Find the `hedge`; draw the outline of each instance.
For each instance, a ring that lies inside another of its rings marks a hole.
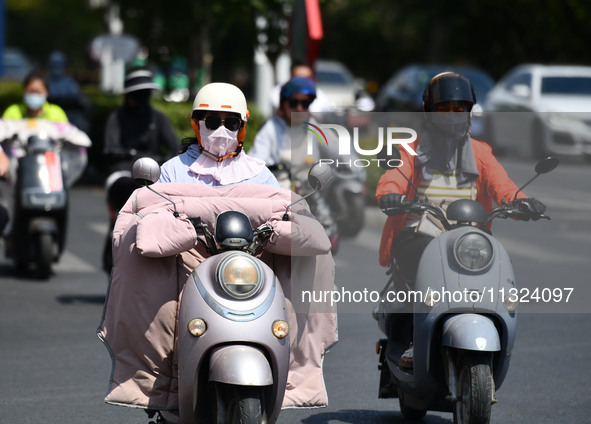
[[[85,174],[80,183],[102,185],[106,177],[106,166],[102,154],[105,124],[108,117],[111,112],[122,105],[122,96],[103,93],[96,87],[88,86],[81,89],[91,104],[89,136],[93,143],[89,151],[89,164]],[[186,137],[190,137],[194,135],[189,119],[192,103],[188,102],[182,103],[167,102],[158,97],[154,97],[152,101],[153,106],[164,113],[170,120],[180,141]],[[20,82],[0,81],[0,110],[3,111],[10,105],[22,100],[22,86]],[[260,114],[254,104],[249,103],[250,116],[244,145],[247,152],[252,144],[256,134],[264,122],[264,116]],[[367,167],[367,201],[373,202],[376,184],[383,171],[379,167]]]
[[[102,153],[105,128],[106,121],[110,113],[122,105],[123,96],[103,93],[97,87],[82,87],[82,92],[90,103],[89,120],[90,124],[88,134],[93,143],[88,153],[89,157],[89,163],[87,171],[83,179],[85,183],[102,184],[106,176],[106,166],[104,162]],[[190,124],[189,118],[192,104],[191,102],[180,103],[166,102],[160,96],[155,96],[152,101],[153,106],[164,113],[170,120],[180,141],[184,138],[194,136],[193,130]],[[12,81],[1,81],[0,86],[0,111],[4,111],[8,106],[22,100],[22,83]],[[246,150],[251,146],[257,131],[262,126],[263,118],[252,104],[249,104],[250,116],[245,143]]]

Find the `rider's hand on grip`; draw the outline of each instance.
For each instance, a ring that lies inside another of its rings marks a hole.
[[[272,232],[273,230],[273,229],[269,224],[265,223],[260,226],[254,231],[255,235],[263,233]]]
[[[388,209],[402,206],[406,201],[406,196],[402,194],[396,193],[387,193],[380,198],[380,202],[379,207],[382,209]]]
[[[192,218],[190,217],[188,218],[187,218],[191,223],[195,229],[197,231],[201,229],[202,223],[201,218],[199,217]]]
[[[515,202],[517,205],[519,210],[528,216],[532,220],[536,221],[543,217],[543,215],[546,210],[546,206],[541,202],[534,198],[525,198],[521,199],[517,199]]]
[[[379,207],[389,216],[397,215],[402,214],[408,212],[404,207],[409,205],[409,202],[405,195],[397,193],[389,193],[384,195],[380,198]]]

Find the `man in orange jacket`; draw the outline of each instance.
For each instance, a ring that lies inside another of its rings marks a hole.
[[[450,203],[461,198],[467,198],[478,201],[489,212],[493,206],[493,201],[497,204],[517,198],[518,206],[533,220],[538,220],[546,208],[542,203],[521,193],[492,153],[492,149],[485,143],[471,138],[470,112],[476,100],[473,88],[468,79],[459,74],[447,72],[435,76],[426,87],[423,97],[423,108],[426,120],[424,130],[419,138],[409,146],[418,154],[412,157],[405,148],[400,151],[402,165],[397,169],[388,170],[380,179],[377,187],[376,196],[382,210],[404,205],[408,198],[417,198],[423,200],[427,197],[445,211]],[[393,256],[399,270],[408,280],[413,281],[416,275],[420,258],[428,243],[442,230],[426,214],[422,216],[411,214],[389,216],[384,226],[380,247],[379,264],[386,267],[391,266]],[[413,343],[400,359],[399,367],[404,368],[413,368]]]
[[[470,81],[460,74],[445,72],[434,77],[426,87],[423,97],[423,107],[426,118],[425,129],[419,138],[409,146],[418,154],[413,157],[403,148],[400,152],[403,164],[399,169],[419,189],[418,198],[423,199],[428,196],[430,201],[437,203],[445,210],[448,204],[459,198],[471,198],[482,204],[487,211],[491,210],[494,202],[499,205],[503,200],[512,201],[518,189],[500,163],[495,159],[489,144],[470,138],[470,111],[477,101]],[[423,217],[408,215],[389,216],[384,227],[381,241],[379,263],[384,267],[390,266],[393,255],[404,276],[413,279],[422,251],[434,236],[419,230],[424,221]],[[381,209],[394,207],[417,195],[414,188],[396,169],[387,171],[380,179],[377,187],[376,196]],[[545,205],[518,192],[517,198],[521,208],[529,212],[535,221],[545,210]]]

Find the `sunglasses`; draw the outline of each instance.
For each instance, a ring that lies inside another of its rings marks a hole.
[[[295,99],[292,98],[287,100],[289,106],[293,109],[297,108],[298,105],[301,105],[304,109],[308,109],[310,105],[312,102],[312,100],[308,99],[303,100]]]
[[[242,120],[240,118],[231,116],[224,119],[222,119],[218,116],[214,115],[208,115],[204,120],[206,128],[210,130],[215,130],[219,128],[223,124],[225,128],[233,132],[239,130],[242,124]]]

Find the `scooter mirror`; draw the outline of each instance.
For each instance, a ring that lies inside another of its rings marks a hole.
[[[148,186],[158,181],[160,174],[160,165],[153,159],[146,156],[135,161],[132,166],[132,176],[135,181],[140,184],[146,186],[148,190],[169,201],[173,205],[174,209],[173,216],[178,217],[179,216],[175,202],[162,194]]]
[[[333,179],[333,170],[329,165],[318,162],[313,165],[310,169],[308,173],[308,181],[310,185],[314,190],[301,198],[292,203],[288,205],[282,219],[287,222],[288,218],[288,212],[291,206],[308,197],[313,194],[330,185]]]
[[[332,169],[330,165],[319,163],[315,163],[309,171],[308,176],[308,181],[310,185],[313,189],[318,191],[327,187],[330,185],[334,177]]]
[[[398,160],[399,162],[401,158],[400,153],[398,149],[392,149],[392,154],[390,155],[387,154],[387,148],[384,146],[380,152],[376,155],[376,159],[378,159],[378,163],[380,167],[387,170],[397,168],[393,164],[399,165]]]
[[[553,170],[557,167],[559,163],[559,159],[554,157],[548,157],[541,160],[536,164],[535,169],[536,175],[532,178],[529,181],[519,188],[520,189],[516,192],[514,200],[517,199],[517,194],[523,190],[527,186],[540,175],[547,173]]]
[[[560,161],[558,158],[554,157],[548,157],[541,160],[536,164],[535,168],[535,172],[538,174],[544,174],[550,172],[555,169],[558,165]]]
[[[153,159],[148,157],[144,157],[135,161],[132,166],[132,176],[134,180],[140,184],[145,185],[150,185],[154,183],[159,180],[160,174],[160,167],[157,162]]]

